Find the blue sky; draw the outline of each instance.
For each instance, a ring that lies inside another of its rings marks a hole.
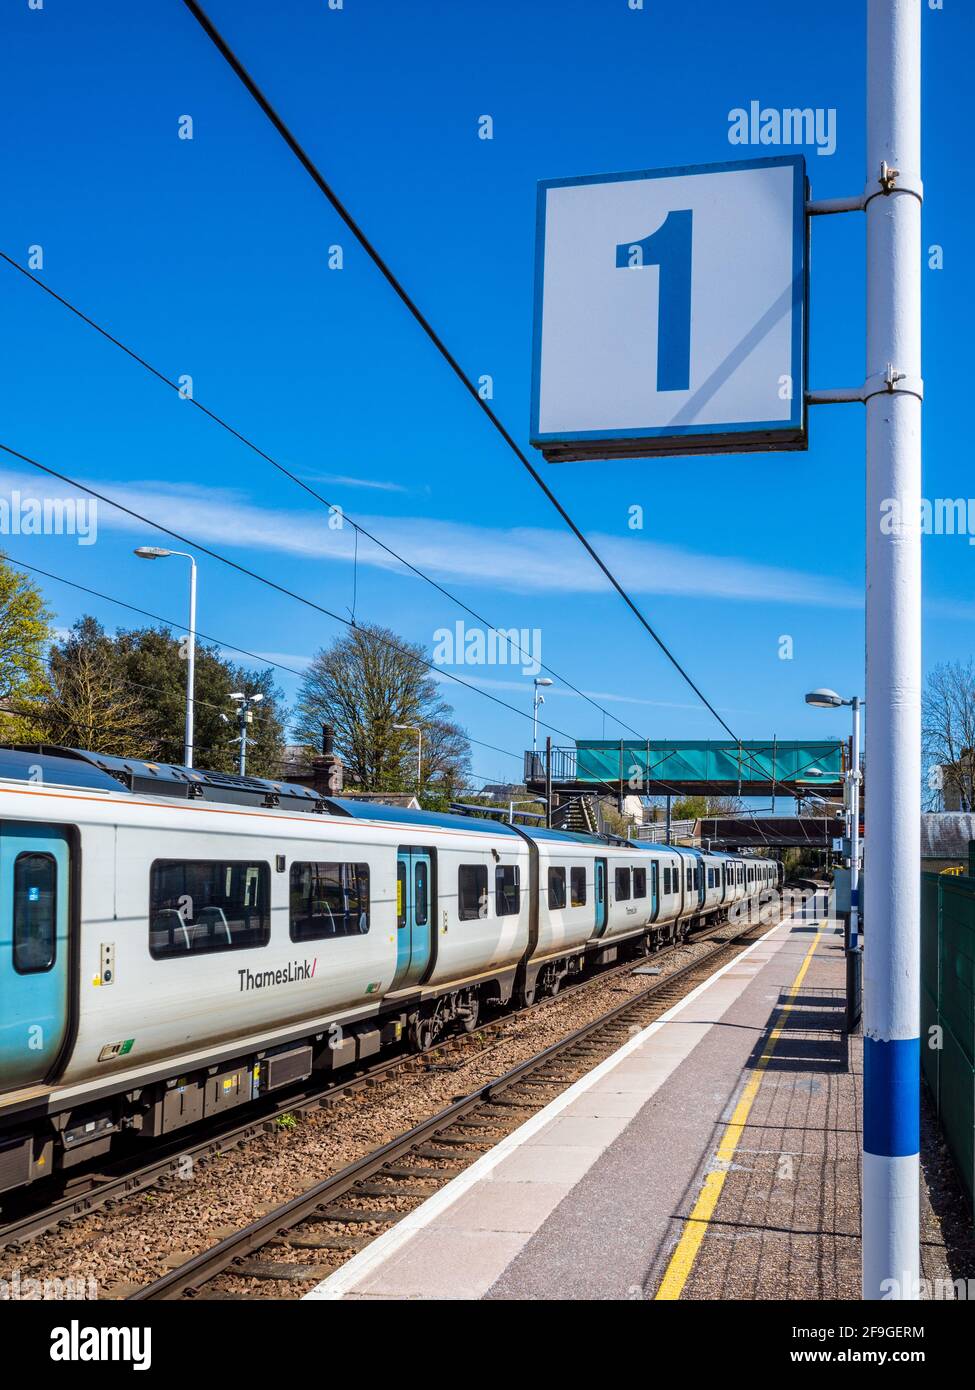
[[[43,279],[172,376],[191,373],[195,395],[498,626],[541,630],[542,659],[648,738],[725,736],[610,590],[308,179],[178,0],[6,1],[0,59],[5,125],[1,248],[20,262],[42,245]],[[814,198],[849,196],[864,187],[864,6],[843,0],[785,7],[773,0],[684,4],[619,0],[502,0],[486,5],[443,0],[346,0],[338,12],[321,0],[208,0],[208,10],[470,374],[493,376],[495,410],[523,445],[528,437],[536,180],[713,161],[760,154],[728,144],[729,111],[757,99],[763,106],[836,108],[837,148],[830,157],[805,149]],[[736,734],[745,738],[845,735],[847,719],[804,708],[802,692],[822,683],[850,692],[863,688],[863,409],[839,405],[813,411],[809,452],[538,466]],[[0,263],[2,442],[97,487],[341,614],[353,605],[352,531],[330,532],[324,509]],[[975,30],[972,5],[951,0],[924,15],[924,244],[944,246],[944,270],[924,270],[925,495],[968,496],[972,468],[954,416],[972,304],[971,183],[957,176],[967,154],[959,112]],[[812,230],[811,386],[857,386],[863,378],[863,217],[818,219]],[[0,538],[10,555],[178,620],[186,591],[178,563],[140,564],[131,547],[162,538],[101,508],[96,545],[56,536]],[[339,624],[201,557],[200,629],[297,668],[341,630]],[[925,665],[970,654],[975,638],[975,549],[957,535],[925,540]],[[355,613],[432,648],[435,631],[465,616],[432,588],[384,563],[360,542]],[[518,754],[531,743],[531,722],[447,681],[443,691],[471,736]],[[530,714],[532,680],[515,667],[447,667]],[[542,714],[572,737],[602,736],[603,716],[556,685]],[[110,628],[133,621],[123,611],[44,580],[61,627],[90,610]],[[518,774],[518,760],[475,748],[474,769],[490,781]],[[1,491],[58,492],[27,468],[2,466]],[[645,531],[627,529],[631,505],[644,506]],[[494,140],[477,139],[480,115],[493,116]],[[328,247],[344,247],[344,269],[328,269]],[[182,115],[193,116],[194,139],[177,138]],[[781,635],[793,638],[794,659],[779,660]]]

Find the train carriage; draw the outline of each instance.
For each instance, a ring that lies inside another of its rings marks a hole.
[[[449,1027],[473,1028],[485,1007],[526,1004],[592,965],[652,949],[768,890],[779,867],[722,855],[324,797],[305,787],[44,747],[0,750],[0,1193],[108,1152],[125,1136],[167,1134],[312,1075],[361,1062],[397,1041],[424,1049]]]

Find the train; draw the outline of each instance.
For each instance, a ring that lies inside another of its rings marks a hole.
[[[449,1030],[473,1030],[486,1010],[529,1005],[586,970],[658,948],[782,886],[782,868],[776,861],[543,828],[466,814],[441,814],[322,794],[305,786],[57,747],[0,747],[0,1194],[6,1194],[142,1139],[163,1137],[307,1079],[359,1064],[396,1043],[424,1051]]]

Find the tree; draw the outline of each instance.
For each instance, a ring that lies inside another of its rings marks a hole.
[[[39,717],[45,740],[92,751],[180,765],[184,760],[186,669],[183,641],[161,628],[135,629],[108,636],[93,617],[85,617],[75,624],[69,637],[51,650],[51,696]],[[233,771],[237,766],[237,718],[230,692],[261,693],[264,697],[248,730],[248,773],[259,776],[275,776],[283,747],[283,718],[280,695],[268,670],[258,674],[222,658],[217,648],[200,645],[196,653],[194,765],[208,770]]]
[[[674,802],[672,811],[673,819],[701,819],[718,816],[734,815],[741,811],[743,804],[739,797],[723,797],[687,796]]]
[[[932,809],[949,804],[970,812],[975,804],[975,665],[970,657],[967,662],[946,662],[935,666],[927,677],[922,705],[922,749],[929,768],[941,767],[941,788],[937,778],[929,776],[925,803]]]
[[[11,567],[0,553],[0,737],[5,742],[28,742],[38,738],[37,703],[48,688],[45,650],[52,637],[51,614],[38,587],[27,576]]]
[[[47,742],[126,757],[146,757],[149,728],[144,693],[128,681],[115,644],[93,617],[88,616],[76,621],[68,638],[53,648],[50,664],[50,693],[39,719]]]
[[[420,784],[429,799],[448,799],[469,775],[469,744],[465,732],[451,720],[451,706],[439,699],[436,681],[430,676],[423,647],[405,642],[389,629],[367,624],[356,627],[317,654],[302,680],[295,715],[296,738],[310,746],[318,747],[322,725],[329,722],[335,730],[335,746],[344,763],[347,783],[367,791],[400,791],[416,789],[416,733],[393,728],[398,724],[421,729],[423,742]]]
[[[282,698],[269,669],[257,673],[221,657],[218,647],[197,644],[195,666],[194,765],[216,771],[236,771],[238,755],[236,703],[230,699],[231,692],[262,693],[263,701],[253,709],[253,723],[248,727],[247,774],[274,777],[282,756],[284,737]],[[165,628],[146,628],[120,632],[115,640],[122,668],[133,688],[142,690],[147,723],[146,756],[162,762],[182,764],[184,756],[186,669],[184,639],[175,637]]]

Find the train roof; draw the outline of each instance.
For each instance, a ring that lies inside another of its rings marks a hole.
[[[375,802],[326,795],[300,784],[131,758],[56,745],[35,744],[0,747],[0,779],[51,784],[116,793],[133,793],[304,811],[406,826],[452,829],[521,839],[519,831],[503,820],[398,807]],[[596,835],[531,826],[518,828],[534,839],[604,846],[608,840]]]
[[[69,756],[61,756],[61,750],[42,752],[35,748],[0,746],[0,780],[29,782],[117,792],[120,785],[109,773],[77,761]]]
[[[695,859],[706,853],[718,858],[742,858],[719,851],[706,852],[696,848],[663,845],[647,841],[628,841],[618,837],[530,825],[515,827],[501,819],[406,808],[352,798],[328,796],[301,784],[138,759],[49,744],[0,745],[0,779],[117,793],[124,792],[218,802],[319,813],[397,825],[449,829],[516,838],[527,836],[534,841],[604,847],[612,845],[642,852],[668,852]]]

